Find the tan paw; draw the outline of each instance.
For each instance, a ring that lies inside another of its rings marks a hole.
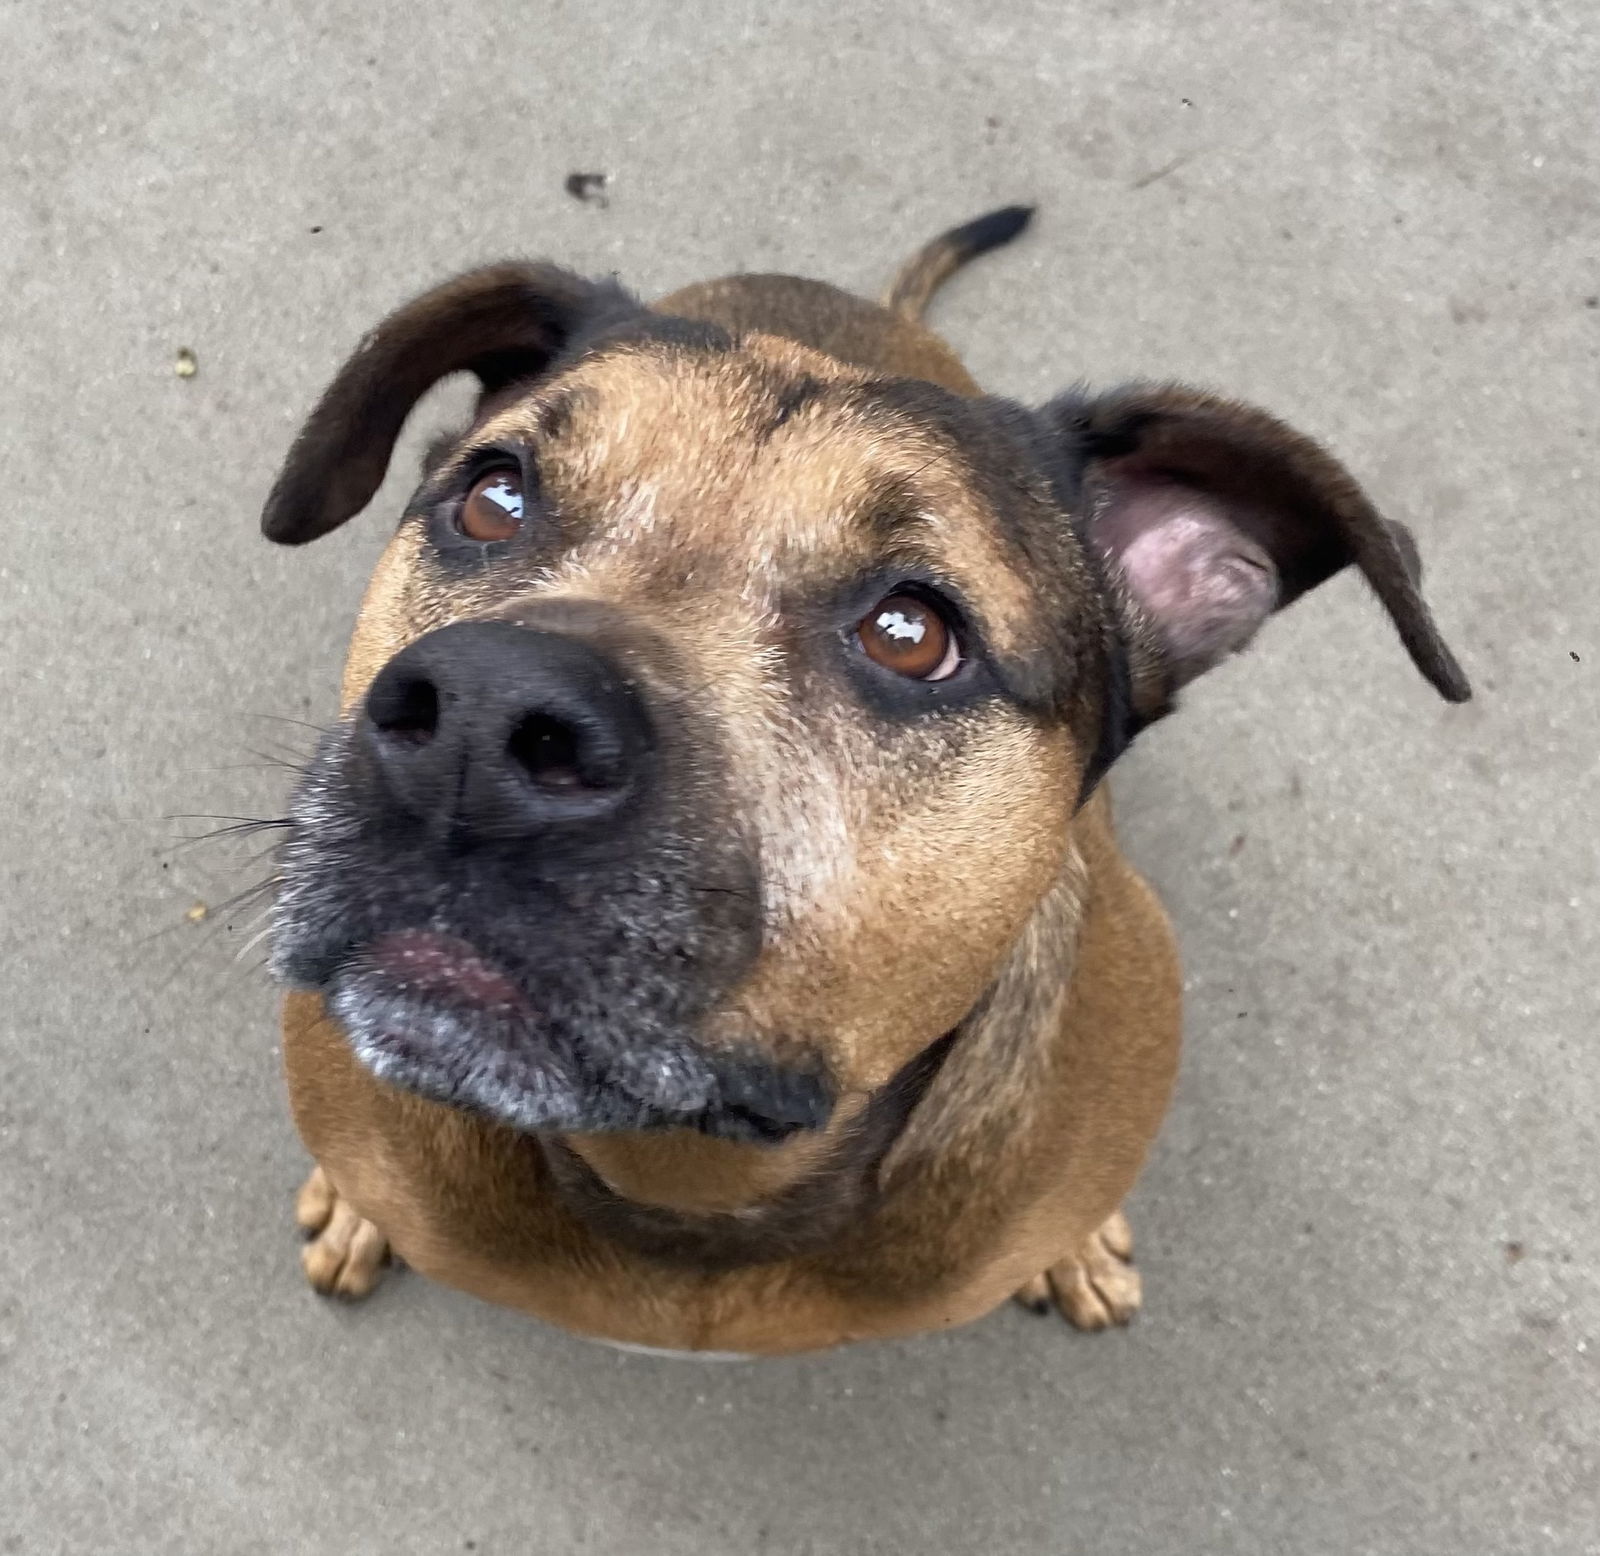
[[[375,1225],[358,1215],[340,1196],[322,1169],[318,1166],[303,1185],[296,1199],[296,1221],[308,1237],[300,1259],[308,1281],[318,1293],[353,1300],[368,1296],[378,1283],[390,1255],[387,1240]]]
[[[1016,1293],[1016,1300],[1034,1312],[1045,1313],[1053,1307],[1078,1329],[1093,1331],[1128,1323],[1141,1306],[1142,1287],[1138,1272],[1132,1266],[1132,1233],[1125,1217],[1119,1210],[1092,1234],[1078,1256],[1058,1263],[1030,1281]]]

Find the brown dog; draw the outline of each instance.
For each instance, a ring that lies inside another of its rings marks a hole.
[[[946,234],[907,266],[882,309],[815,282],[751,275],[690,287],[648,310],[617,289],[541,265],[501,264],[454,279],[388,317],[341,370],[298,437],[266,509],[265,534],[291,545],[328,533],[370,502],[416,399],[447,373],[473,371],[484,391],[471,427],[438,445],[367,593],[344,678],[343,717],[306,770],[281,858],[275,970],[289,983],[284,1047],[295,1118],[319,1165],[299,1197],[307,1273],[317,1290],[361,1296],[390,1247],[431,1277],[600,1338],[674,1350],[776,1353],[963,1323],[1015,1294],[1089,1329],[1128,1319],[1140,1301],[1122,1205],[1163,1115],[1178,1058],[1180,985],[1170,931],[1154,896],[1118,854],[1101,777],[1139,729],[1167,713],[1180,686],[1246,644],[1267,616],[1353,562],[1376,592],[1420,671],[1449,700],[1470,693],[1418,594],[1416,551],[1331,456],[1261,411],[1177,387],[1066,395],[1038,412],[985,396],[918,317],[933,288],[963,261],[1016,235],[1030,213],[1013,208]]]

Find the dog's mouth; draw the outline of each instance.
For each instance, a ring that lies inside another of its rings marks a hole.
[[[273,969],[283,982],[321,995],[361,1063],[388,1084],[530,1133],[685,1128],[735,1140],[774,1141],[828,1122],[835,1092],[818,1047],[757,1037],[728,1044],[705,1036],[713,1012],[724,1010],[760,946],[759,898],[749,860],[734,840],[662,804],[647,818],[575,837],[437,836],[396,812],[347,724],[327,735],[294,796],[291,827],[280,852]]]
[[[453,936],[421,930],[404,930],[383,935],[366,951],[364,960],[373,972],[389,979],[419,1001],[440,1003],[495,1014],[509,1015],[530,1010],[527,999],[510,975],[476,950],[470,943]]]
[[[358,1058],[380,1081],[525,1132],[686,1129],[744,1142],[773,1143],[827,1124],[835,1101],[824,1070],[781,1066],[753,1047],[709,1047],[681,1034],[657,1031],[626,1044],[599,1040],[550,1019],[523,978],[458,935],[423,929],[388,931],[344,958],[318,988]]]

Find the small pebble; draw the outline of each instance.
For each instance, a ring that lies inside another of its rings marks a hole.
[[[596,204],[603,207],[609,203],[606,194],[608,179],[604,172],[572,172],[565,178],[564,187],[569,196],[582,202]]]

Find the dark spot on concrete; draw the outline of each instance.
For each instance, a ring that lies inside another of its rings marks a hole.
[[[312,235],[316,235],[322,233],[323,229],[322,225],[314,225],[308,230]]]
[[[1569,656],[1574,663],[1581,663],[1581,658],[1577,651],[1569,651]]]
[[[1526,1255],[1525,1245],[1519,1241],[1507,1241],[1502,1247],[1507,1264],[1514,1264],[1521,1261]]]
[[[1236,857],[1242,852],[1246,844],[1246,835],[1242,833],[1234,838],[1229,849],[1229,857]]]
[[[1180,98],[1180,102],[1183,106],[1191,108],[1195,105],[1190,98],[1183,97]]]
[[[1130,190],[1137,191],[1142,190],[1164,179],[1180,169],[1199,155],[1199,151],[1192,151],[1178,156],[1152,171],[1133,181],[1130,186]]]
[[[1600,308],[1600,295],[1592,295],[1584,298],[1584,306],[1589,309],[1593,309]]]
[[[1519,1315],[1523,1327],[1534,1333],[1551,1333],[1558,1329],[1560,1322],[1559,1316],[1533,1311],[1524,1311]]]
[[[1002,121],[998,117],[992,116],[988,116],[985,120],[986,126],[990,129],[997,129],[1001,127]]]
[[[564,182],[564,187],[569,196],[582,202],[604,206],[608,204],[606,195],[607,175],[602,172],[570,172]]]

